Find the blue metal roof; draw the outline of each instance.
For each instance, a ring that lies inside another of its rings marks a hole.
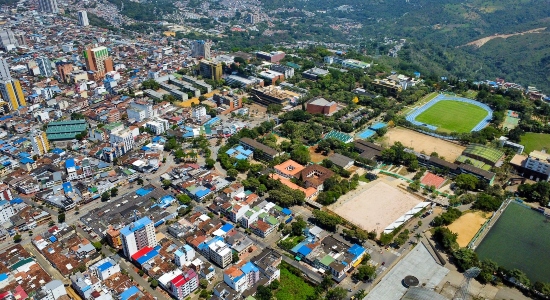
[[[53,243],[57,241],[56,237],[54,236],[50,236],[49,240]]]
[[[127,226],[126,226],[120,230],[120,233],[125,236],[130,234],[133,232],[143,228],[144,227],[152,222],[148,217],[144,217],[140,219]]]
[[[287,208],[283,208],[282,211],[283,214],[288,215],[292,214],[291,210]]]
[[[34,163],[34,160],[30,158],[24,157],[26,158],[24,158],[19,161],[23,164],[27,164],[31,163],[30,164]]]
[[[145,254],[136,260],[140,265],[141,265],[152,259],[156,256],[159,255],[158,251],[153,249],[153,250]]]
[[[246,264],[241,267],[241,271],[242,271],[246,274],[247,274],[253,271],[256,272],[258,272],[259,271],[257,267],[252,263],[251,262],[247,262]]]
[[[69,182],[65,182],[62,184],[64,192],[67,193],[73,192],[73,188],[71,183]]]
[[[359,245],[355,244],[353,244],[348,250],[348,252],[352,254],[356,257],[357,257],[361,255],[365,252],[365,248]]]
[[[225,153],[229,155],[231,155],[235,153],[236,151],[236,150],[232,148],[228,150],[225,152]]]
[[[8,279],[8,273],[0,273],[0,281],[4,281],[4,280]]]
[[[308,247],[305,245],[303,245],[303,246],[299,248],[297,252],[302,255],[305,256],[306,256],[313,251]]]
[[[244,160],[248,159],[248,157],[240,153],[235,157],[237,160]]]
[[[52,150],[52,153],[56,154],[60,154],[65,152],[66,151],[59,148],[56,148]]]
[[[135,286],[131,286],[130,288],[126,290],[122,293],[119,296],[121,300],[127,300],[133,296],[134,295],[139,293],[140,292],[138,288]]]
[[[136,193],[139,196],[144,196],[153,191],[155,189],[151,188],[141,188],[137,190]]]
[[[210,193],[210,190],[206,189],[202,190],[199,190],[195,192],[195,195],[198,197],[202,197]]]
[[[65,167],[68,168],[74,168],[75,166],[75,162],[74,158],[70,158],[65,161]]]
[[[221,230],[225,232],[227,232],[234,228],[235,227],[231,224],[227,223],[221,227]]]
[[[102,272],[108,269],[114,265],[109,261],[106,262],[97,267],[97,269],[101,272]]]

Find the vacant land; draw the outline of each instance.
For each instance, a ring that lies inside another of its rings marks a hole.
[[[457,241],[460,247],[466,247],[478,231],[488,218],[490,218],[490,214],[485,213],[481,212],[467,212],[460,217],[448,227],[451,231],[458,234]]]
[[[283,266],[280,270],[280,285],[279,289],[275,293],[275,297],[279,300],[292,300],[296,299],[300,300],[304,300],[314,295],[314,288],[303,280],[303,279],[293,274]]]
[[[437,152],[439,156],[450,162],[454,162],[461,154],[464,151],[465,147],[421,133],[401,127],[396,127],[389,130],[388,132],[380,141],[382,145],[387,147],[392,145],[396,142],[401,142],[404,146],[412,148],[418,152],[423,152],[429,155],[433,152]]]
[[[469,132],[487,116],[488,112],[484,109],[476,105],[458,101],[447,100],[445,101],[439,101],[415,118],[416,121],[438,127],[438,130],[450,132]]]
[[[540,33],[545,31],[547,27],[542,27],[544,28],[538,28],[518,33],[508,34],[495,34],[495,35],[479,39],[466,44],[466,45],[470,46],[474,46],[478,48],[482,47],[482,46],[488,42],[493,39],[499,38],[506,39],[510,37],[518,35],[522,35],[532,33]]]
[[[317,148],[317,146],[311,146],[313,147],[309,147],[310,156],[311,158],[311,162],[315,163],[319,163],[328,158],[328,156],[325,156],[321,153],[316,152]]]
[[[350,192],[351,196],[340,198],[344,201],[339,201],[330,207],[337,214],[355,224],[364,230],[381,232],[387,227],[421,202],[421,201],[391,185],[379,180],[361,187],[359,190]]]
[[[527,133],[522,135],[520,144],[526,146],[524,151],[527,155],[534,150],[540,151],[544,149],[548,151],[550,150],[550,134],[536,133]]]

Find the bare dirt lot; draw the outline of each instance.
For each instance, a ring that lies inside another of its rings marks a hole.
[[[325,159],[329,157],[327,156],[322,155],[322,153],[318,153],[316,152],[317,146],[311,146],[313,147],[309,147],[309,154],[310,152],[311,161],[315,163],[319,163],[323,161]],[[330,156],[330,153],[329,154]]]
[[[439,156],[450,162],[454,162],[458,156],[460,156],[465,147],[440,139],[423,134],[415,131],[400,127],[396,127],[389,130],[380,141],[382,146],[389,147],[399,140],[405,147],[410,147],[419,152],[423,152],[429,155],[433,152],[437,152]]]
[[[398,189],[398,188],[387,183],[383,180],[379,180],[360,186],[356,191],[352,191],[350,197],[342,197],[341,200],[331,206],[330,209],[342,217],[355,224],[365,230],[381,232],[387,227],[421,202],[413,196]]]
[[[460,247],[466,247],[487,219],[491,217],[491,214],[475,211],[477,212],[468,212],[464,214],[460,217],[448,227],[451,231],[458,234],[457,241]]]

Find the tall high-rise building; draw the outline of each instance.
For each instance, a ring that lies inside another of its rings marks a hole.
[[[6,59],[4,58],[0,58],[0,80],[3,81],[7,81],[12,79],[9,68],[9,64],[8,64]]]
[[[87,12],[83,10],[84,11],[78,11],[78,17],[79,25],[85,27],[85,26],[89,26],[89,21],[87,16]]]
[[[140,250],[146,247],[154,247],[158,245],[156,238],[154,226],[153,222],[147,217],[143,217],[120,230],[120,236],[122,243],[124,253],[126,257],[130,258],[134,254]]]
[[[62,82],[69,83],[70,81],[70,75],[73,70],[73,64],[69,62],[65,62],[61,61],[62,62],[56,62],[56,68],[60,78]]]
[[[50,77],[53,75],[51,62],[47,57],[40,57],[36,59],[36,62],[42,76],[49,77]]]
[[[50,150],[50,146],[49,141],[45,132],[39,130],[32,133],[31,132],[30,138],[34,153],[40,155],[40,156],[45,154],[46,153]]]
[[[212,44],[213,43],[209,40],[205,41],[206,40],[197,40],[192,42],[191,49],[192,53],[191,56],[194,57],[201,57],[205,59],[210,59],[211,55],[210,51]]]
[[[15,110],[22,106],[26,106],[26,101],[19,80],[14,80],[11,76],[9,69],[9,66],[5,58],[0,58],[0,94],[3,100],[0,104],[0,110],[6,112],[5,109],[6,105],[11,110]]]
[[[103,76],[105,73],[110,72],[114,70],[113,61],[109,55],[108,51],[106,47],[100,46],[102,47],[91,48],[87,48],[83,53],[84,58],[86,63],[86,67],[88,71],[94,71],[99,73]]]
[[[50,13],[58,13],[59,11],[58,5],[57,4],[57,0],[39,0],[39,11]]]
[[[201,60],[199,64],[199,71],[202,77],[214,80],[220,80],[222,77],[222,66],[221,62],[216,62],[204,60]]]
[[[0,31],[0,46],[7,51],[11,50],[16,47],[20,45],[19,40],[12,30],[8,29],[7,29]]]

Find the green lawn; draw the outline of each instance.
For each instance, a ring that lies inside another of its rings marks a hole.
[[[481,121],[488,115],[488,112],[479,106],[473,104],[449,100],[438,102],[421,114],[416,117],[416,121],[438,127],[438,130],[449,132],[469,132]]]
[[[314,294],[314,288],[303,280],[303,279],[293,274],[285,268],[283,266],[280,271],[281,274],[280,279],[280,286],[275,294],[276,300],[305,300],[309,296]]]
[[[525,147],[524,153],[528,154],[534,150],[541,150],[545,149],[550,151],[550,134],[536,133],[527,133],[522,135],[520,144],[524,145]]]

